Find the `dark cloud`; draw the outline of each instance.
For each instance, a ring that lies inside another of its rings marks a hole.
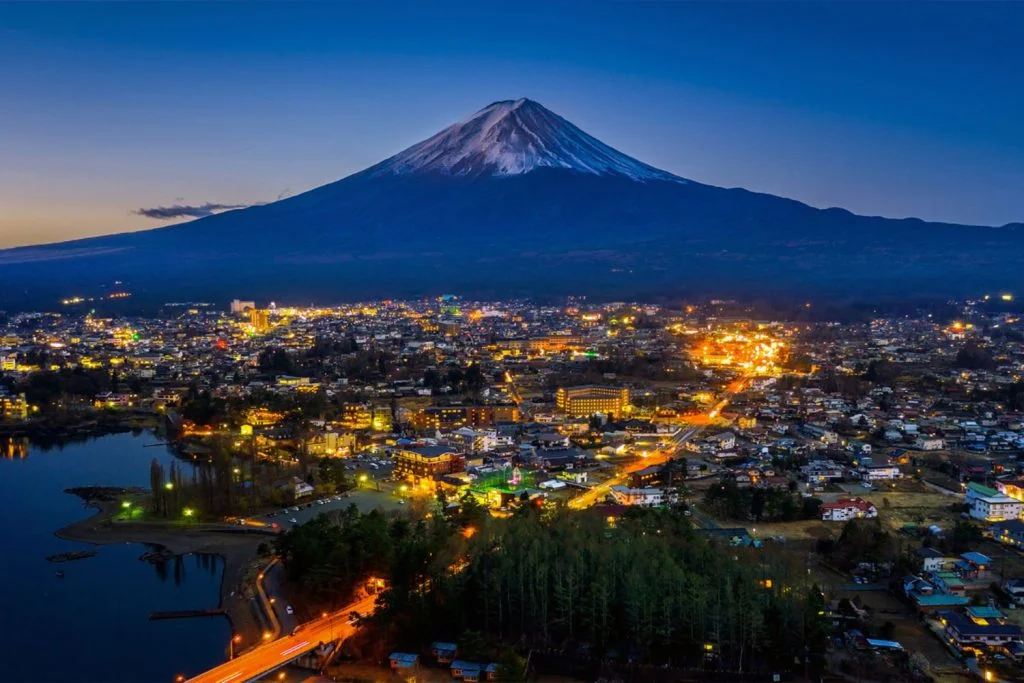
[[[149,208],[140,208],[131,213],[157,220],[170,220],[184,218],[199,218],[209,216],[222,211],[245,208],[250,205],[207,203],[193,206],[177,204],[168,206]]]

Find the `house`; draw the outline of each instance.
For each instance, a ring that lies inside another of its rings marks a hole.
[[[945,445],[943,439],[938,437],[918,436],[915,442],[916,448],[926,451],[938,450],[942,450]]]
[[[632,488],[620,485],[611,486],[611,494],[616,503],[629,506],[652,507],[658,506],[667,502],[667,498],[662,490],[658,488]]]
[[[800,468],[802,478],[813,484],[823,484],[835,480],[840,480],[844,477],[842,468],[832,460],[816,460],[808,463]]]
[[[932,574],[931,578],[932,582],[939,591],[946,594],[966,597],[966,588],[963,581],[956,573],[948,571],[941,571]]]
[[[998,542],[1020,547],[1024,545],[1024,521],[1020,520],[1008,520],[992,524],[989,528],[993,539]]]
[[[389,665],[392,670],[402,673],[410,673],[417,666],[419,658],[417,654],[400,652],[394,652],[389,655]]]
[[[901,474],[897,465],[887,462],[864,464],[859,471],[861,477],[866,481],[894,480],[900,478]]]
[[[292,477],[285,486],[286,490],[290,492],[295,499],[297,499],[310,495],[314,492],[314,487],[297,477]]]
[[[1022,632],[1020,626],[997,623],[991,623],[983,619],[975,621],[965,614],[954,612],[942,612],[941,616],[947,636],[960,647],[980,644],[989,645],[1002,645],[1014,640],[1021,640]]]
[[[723,432],[710,437],[709,441],[716,443],[719,449],[726,451],[734,449],[736,445],[736,440],[735,435],[731,432]]]
[[[921,561],[921,570],[924,572],[937,572],[942,570],[947,561],[944,554],[930,547],[923,547],[918,549],[915,553]]]
[[[927,594],[915,593],[909,594],[919,613],[923,614],[932,613],[958,607],[962,607],[969,604],[969,598],[962,596],[941,593]]]
[[[960,555],[960,559],[953,564],[960,576],[967,579],[977,579],[987,572],[991,572],[992,559],[984,554],[977,552],[965,552]]]
[[[987,489],[995,495],[984,495],[976,492],[973,496],[969,495],[967,499],[970,506],[970,515],[974,518],[994,522],[1019,519],[1024,511],[1024,502],[999,493],[993,489]],[[972,493],[970,488],[967,493]]]
[[[498,678],[499,669],[500,667],[498,663],[489,663],[485,668],[485,676],[487,681],[496,681]]]
[[[455,658],[458,648],[456,643],[436,641],[431,644],[431,653],[439,664],[450,664]]]
[[[663,467],[659,465],[653,465],[635,472],[630,475],[630,485],[634,488],[640,488],[656,486],[662,484],[664,478]]]
[[[970,619],[976,623],[989,622],[1002,623],[1006,623],[1006,615],[999,609],[995,607],[987,605],[970,605],[966,607],[965,612]]]
[[[858,497],[853,499],[841,498],[832,503],[824,503],[819,507],[823,521],[845,521],[856,518],[875,518],[879,515],[875,505]]]
[[[1018,605],[1024,605],[1024,579],[1005,579],[1000,585],[1004,592]]]
[[[934,594],[934,587],[921,577],[912,575],[907,575],[902,578],[901,583],[904,594],[908,597],[913,593],[918,593],[924,595],[930,595]]]
[[[478,663],[461,660],[456,660],[451,662],[450,671],[453,678],[461,679],[469,683],[473,683],[480,680],[480,676],[483,669],[482,665]]]

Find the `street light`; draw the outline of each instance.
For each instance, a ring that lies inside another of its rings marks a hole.
[[[123,509],[127,509],[131,507],[132,503],[131,502],[126,500],[127,501],[122,501],[121,506]]]
[[[182,512],[184,516],[189,518],[193,516],[194,516],[195,511],[191,508],[184,508]]]
[[[270,631],[264,631],[262,636],[264,640],[268,640],[269,641],[271,639],[272,635]]]
[[[242,640],[242,636],[239,634],[235,634],[231,639],[229,643],[229,660],[234,659],[235,653],[234,654],[235,645],[239,644]]]
[[[173,482],[169,481],[167,482],[166,482],[164,486],[166,490],[171,491],[169,490],[173,490],[174,486]]]

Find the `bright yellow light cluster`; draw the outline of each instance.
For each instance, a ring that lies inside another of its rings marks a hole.
[[[760,375],[776,374],[779,370],[778,365],[785,347],[785,343],[764,331],[748,332],[720,331],[710,335],[692,349],[691,354],[694,361],[702,365],[734,367]]]

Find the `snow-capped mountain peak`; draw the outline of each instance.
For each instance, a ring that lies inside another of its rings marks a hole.
[[[505,176],[523,174],[539,168],[560,168],[596,175],[617,175],[640,181],[657,180],[686,182],[681,178],[647,165],[608,146],[536,102],[525,98],[495,102],[463,120],[369,169],[368,173],[373,176],[437,173],[462,176]]]

